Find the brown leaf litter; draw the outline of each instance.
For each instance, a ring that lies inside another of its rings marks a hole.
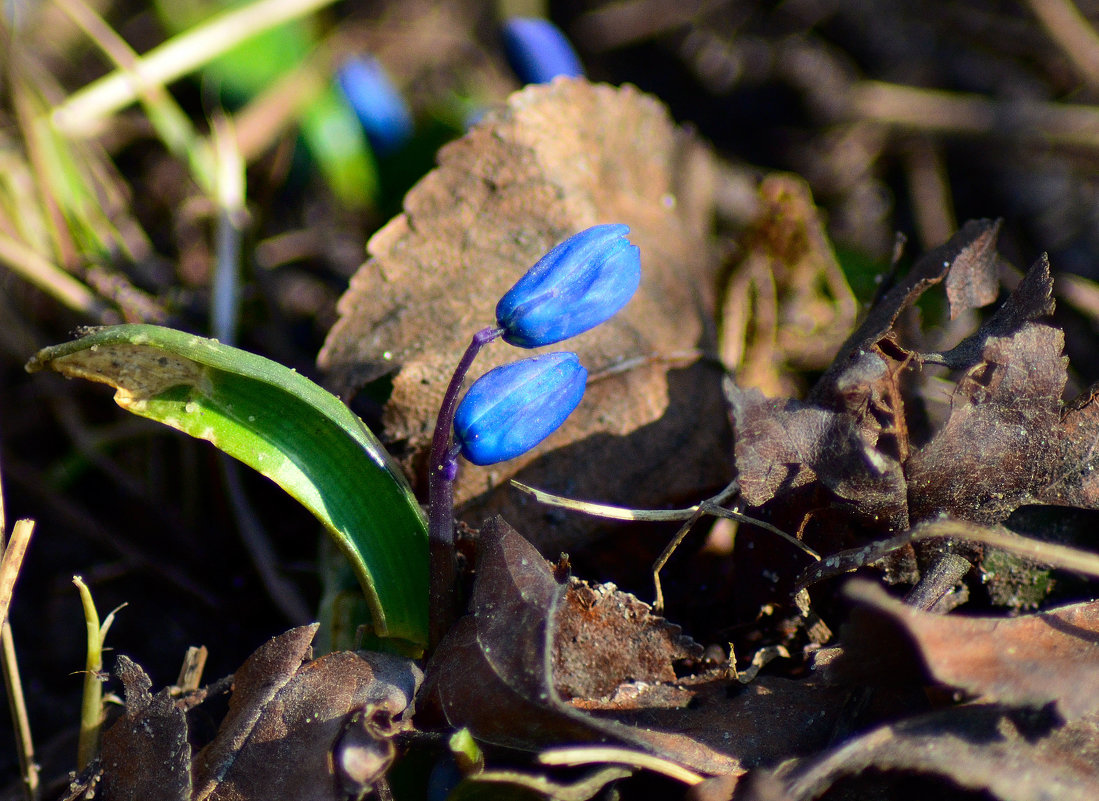
[[[261,798],[291,798],[316,801],[332,801],[362,794],[383,777],[395,755],[392,737],[410,727],[410,706],[422,674],[411,660],[386,654],[362,652],[334,652],[314,660],[308,658],[316,624],[292,629],[261,646],[231,677],[232,696],[216,735],[206,745],[201,742],[206,706],[229,681],[175,698],[167,688],[151,695],[151,682],[139,666],[121,655],[115,669],[125,688],[126,703],[122,716],[103,733],[100,759],[72,787],[67,799],[96,797],[114,801],[159,799],[185,801],[242,801]]]

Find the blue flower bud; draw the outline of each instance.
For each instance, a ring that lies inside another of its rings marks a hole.
[[[347,60],[337,72],[337,82],[347,102],[355,112],[372,147],[380,155],[391,153],[403,146],[411,137],[413,132],[413,122],[409,107],[379,62],[371,57],[360,57]]]
[[[502,297],[496,308],[497,325],[505,330],[503,339],[513,345],[530,348],[552,344],[579,334],[609,319],[629,301],[640,283],[640,250],[625,238],[630,228],[623,224],[605,224],[595,226],[572,236],[548,252]]]
[[[556,76],[584,77],[584,69],[577,55],[561,30],[548,20],[540,18],[526,18],[516,17],[508,20],[503,27],[503,39],[508,60],[519,79],[526,84],[548,83]]]
[[[474,383],[458,406],[454,420],[455,440],[467,460],[478,465],[487,465],[513,458],[531,449],[558,428],[579,404],[586,388],[587,372],[574,352],[555,352],[502,366],[487,372]]]

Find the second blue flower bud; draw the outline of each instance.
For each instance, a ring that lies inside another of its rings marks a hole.
[[[486,465],[511,459],[531,449],[557,429],[580,403],[586,387],[587,372],[575,353],[556,352],[501,366],[486,373],[474,383],[458,406],[454,421],[455,440],[465,458],[474,464]]]

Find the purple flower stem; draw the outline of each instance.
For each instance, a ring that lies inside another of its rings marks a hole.
[[[457,461],[458,449],[451,446],[451,432],[463,382],[468,371],[482,347],[503,335],[504,328],[488,327],[475,334],[457,366],[443,398],[433,435],[429,458],[429,508],[430,610],[429,648],[433,650],[452,625],[456,615],[456,566],[454,541],[453,482],[457,474]]]

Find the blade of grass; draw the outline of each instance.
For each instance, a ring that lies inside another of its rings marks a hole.
[[[3,203],[7,216],[17,222],[4,226],[4,232],[69,271],[84,269],[88,262],[124,254],[133,255],[128,239],[140,246],[134,235],[136,225],[127,217],[122,200],[125,192],[119,188],[121,180],[110,167],[105,156],[95,143],[77,143],[59,134],[49,121],[50,104],[47,98],[58,91],[53,78],[24,48],[16,47],[10,58],[10,93],[19,140],[12,145],[7,161],[11,162],[11,171],[5,177],[5,188],[10,195]],[[122,235],[114,221],[120,218],[130,232],[129,238]]]
[[[6,264],[11,270],[53,297],[67,307],[83,314],[94,320],[107,322],[111,309],[85,285],[35,251],[0,233],[0,261]]]
[[[71,96],[53,112],[54,121],[60,129],[72,135],[91,135],[102,120],[137,100],[142,86],[167,84],[199,68],[251,37],[291,20],[303,17],[334,2],[334,0],[261,0],[252,4],[217,15],[201,26],[171,39],[138,59],[129,71],[118,70],[88,85]]]
[[[80,576],[74,576],[72,580],[80,595],[86,629],[86,657],[78,743],[77,770],[82,771],[98,754],[99,735],[103,717],[101,675],[103,635],[97,611],[89,589]]]
[[[166,90],[163,84],[141,79],[139,72],[139,57],[119,35],[93,10],[81,0],[55,0],[60,9],[73,20],[117,67],[129,75],[138,93],[137,97],[158,136],[172,154],[188,163],[193,177],[208,195],[216,192],[215,158],[209,143],[200,136],[188,117]]]

